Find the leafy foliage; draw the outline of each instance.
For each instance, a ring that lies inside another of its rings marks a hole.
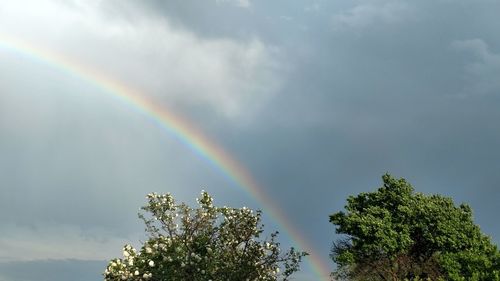
[[[170,194],[151,194],[147,195],[148,205],[142,208],[149,216],[142,213],[138,216],[144,220],[149,237],[139,251],[127,244],[123,249],[123,258],[114,259],[110,261],[104,273],[105,281],[131,280],[178,281],[182,280],[205,281],[230,281],[253,280],[257,281],[278,280],[287,280],[294,272],[298,271],[300,260],[308,253],[298,252],[293,248],[284,254],[280,253],[280,244],[276,242],[277,232],[271,234],[268,240],[258,240],[263,231],[263,226],[260,222],[261,211],[254,212],[246,207],[240,208],[216,207],[211,204],[213,200],[208,193],[202,192],[201,197],[197,199],[200,208],[193,209],[184,203],[178,204]]]
[[[337,270],[332,274],[337,278],[351,280],[420,280],[485,281],[500,280],[500,254],[497,248],[473,221],[471,208],[464,204],[456,206],[452,199],[438,195],[426,195],[414,192],[413,187],[403,179],[396,179],[387,174],[382,177],[384,185],[376,191],[352,196],[347,199],[346,212],[338,212],[330,215],[330,222],[337,226],[336,233],[343,234],[344,238],[335,242],[330,256],[337,265]]]

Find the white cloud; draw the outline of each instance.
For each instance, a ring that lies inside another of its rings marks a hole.
[[[491,93],[500,90],[500,80],[497,78],[500,77],[500,54],[492,52],[486,42],[481,39],[470,39],[468,40],[459,40],[452,42],[452,47],[460,51],[464,51],[472,53],[475,57],[475,61],[470,63],[465,66],[466,77],[469,83],[467,91],[469,92],[485,94]]]
[[[304,11],[307,12],[316,12],[320,11],[321,7],[320,3],[309,3],[306,7],[305,5]]]
[[[370,1],[370,2],[357,5],[352,8],[333,15],[332,20],[334,29],[355,28],[361,28],[376,24],[394,24],[408,19],[413,16],[414,8],[407,3],[398,1],[389,2],[385,1]]]
[[[492,57],[492,54],[490,53],[488,44],[481,39],[471,39],[467,40],[459,40],[452,42],[452,47],[456,48],[458,50],[466,50],[471,51],[476,55],[483,61],[488,60]]]
[[[136,234],[135,237],[114,237],[110,235],[105,239],[102,238],[102,229],[97,236],[88,232],[84,232],[81,228],[67,225],[63,226],[59,225],[45,226],[33,228],[26,228],[9,225],[4,225],[0,239],[0,262],[28,261],[54,259],[55,260],[69,259],[90,260],[107,260],[120,256],[123,245],[138,241],[142,235]]]
[[[165,19],[154,16],[137,6],[121,2],[75,1],[63,4],[48,0],[34,2],[17,1],[2,5],[3,15],[0,21],[0,33],[25,42],[32,46],[44,47],[122,81],[129,86],[136,88],[169,104],[178,104],[208,109],[228,118],[250,116],[274,94],[280,85],[280,68],[276,58],[279,52],[275,48],[267,46],[257,38],[241,41],[224,38],[209,39],[201,38],[187,30],[172,27]],[[249,1],[236,1],[242,6],[249,5]]]
[[[252,5],[251,4],[250,0],[216,0],[217,5],[218,4],[222,4],[226,3],[234,5],[240,7],[244,8],[248,8]]]

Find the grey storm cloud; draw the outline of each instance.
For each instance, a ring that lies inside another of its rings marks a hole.
[[[474,60],[467,64],[465,67],[468,77],[467,77],[471,84],[469,91],[473,94],[497,94],[500,87],[500,83],[497,78],[500,76],[500,54],[491,51],[488,44],[481,39],[471,39],[467,40],[453,41],[452,46],[458,50],[467,51],[474,55]]]
[[[177,110],[244,164],[263,187],[263,191],[315,247],[327,264],[331,241],[336,237],[327,215],[342,208],[348,195],[377,188],[384,172],[407,178],[419,191],[449,195],[457,202],[470,202],[479,225],[499,243],[500,227],[496,222],[500,158],[499,97],[500,39],[497,34],[499,2],[495,1],[293,1],[145,1],[79,2],[41,1],[36,10],[12,2],[0,8],[0,33],[38,43],[67,56],[76,57]],[[142,228],[135,216],[145,194],[152,191],[171,191],[182,200],[189,201],[203,188],[210,190],[219,204],[267,208],[223,177],[220,172],[149,122],[78,79],[0,48],[0,221],[6,228],[0,235],[0,273],[5,281],[32,280],[27,275],[59,268],[63,277],[78,272],[89,278],[98,278],[103,261],[119,255],[122,243],[140,241]],[[311,280],[311,269],[306,265],[299,279]],[[266,227],[274,227],[277,223],[266,217]],[[10,10],[28,16],[20,22],[19,15],[5,12]],[[15,272],[21,267],[28,268],[21,276]],[[92,249],[103,249],[99,254],[91,254]]]

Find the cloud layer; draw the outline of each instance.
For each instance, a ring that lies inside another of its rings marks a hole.
[[[493,1],[394,1],[390,0],[328,1],[155,1],[39,1],[8,1],[0,6],[0,41],[10,37],[38,49],[46,48],[117,80],[189,120],[246,166],[262,188],[262,193],[287,215],[294,229],[310,241],[325,264],[329,264],[328,252],[335,236],[333,226],[328,223],[328,215],[343,208],[347,196],[379,187],[381,174],[388,172],[408,178],[418,191],[452,196],[456,202],[470,202],[480,227],[498,243],[500,228],[496,220],[500,158],[499,101],[500,45],[497,28],[500,3]],[[117,256],[124,241],[138,242],[142,227],[134,214],[144,202],[144,195],[152,191],[169,191],[182,201],[192,202],[202,188],[212,192],[218,204],[266,209],[243,190],[221,174],[219,170],[143,116],[95,86],[56,67],[0,44],[0,214],[0,223],[6,227],[0,235],[1,254],[0,277],[8,281],[35,280],[39,268],[53,268],[59,259],[63,272],[89,272],[104,260]],[[309,264],[296,280],[317,280]],[[12,274],[20,266],[25,266],[33,277]],[[265,215],[266,226],[270,231],[280,226]],[[285,229],[280,229],[284,245],[291,244]],[[94,260],[93,265],[67,259]]]
[[[80,2],[76,1],[65,3],[44,0],[30,5],[30,9],[26,9],[26,2],[10,2],[2,6],[3,15],[1,33],[23,41],[32,46],[39,46],[65,56],[96,69],[101,73],[121,81],[127,81],[128,86],[136,88],[169,104],[177,104],[218,113],[224,117],[234,118],[243,115],[250,115],[275,92],[280,83],[280,65],[275,61],[277,49],[264,45],[258,38],[249,38],[242,41],[225,38],[208,40],[199,37],[188,30],[172,27],[166,18],[154,16],[139,5],[114,2],[104,3],[97,1]],[[248,2],[237,2],[243,5]]]

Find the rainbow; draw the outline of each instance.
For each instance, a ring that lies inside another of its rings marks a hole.
[[[202,134],[195,126],[156,103],[147,99],[137,91],[112,78],[73,59],[40,47],[0,34],[0,49],[26,57],[50,66],[68,75],[75,77],[100,89],[147,118],[202,158],[218,169],[223,175],[242,189],[247,192],[263,206],[264,210],[278,225],[298,248],[307,251],[310,255],[305,259],[319,280],[329,280],[329,267],[314,250],[310,244],[299,231],[295,229],[282,212],[263,191],[262,189],[244,166],[233,158],[222,148]]]

